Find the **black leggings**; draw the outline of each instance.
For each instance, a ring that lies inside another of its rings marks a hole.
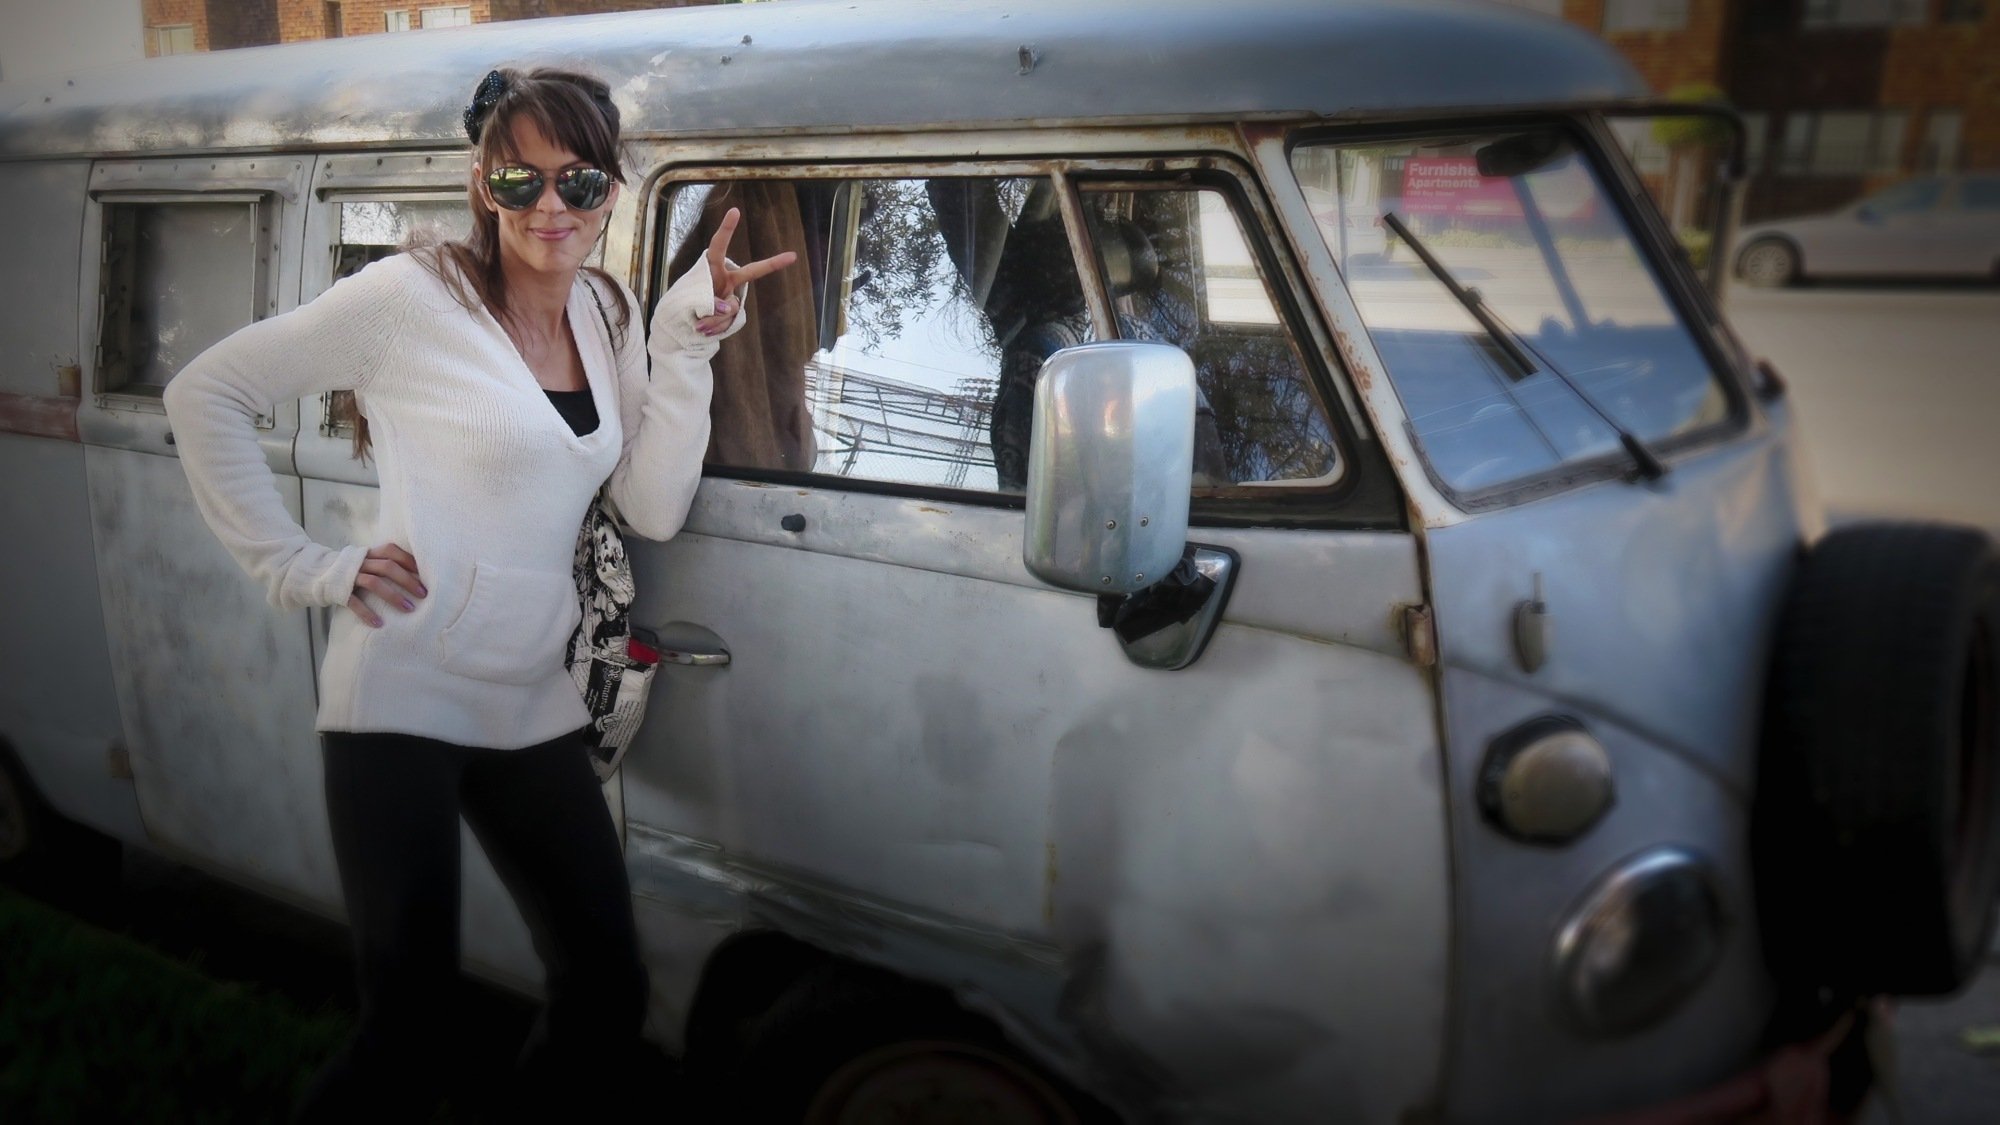
[[[572,1106],[577,1093],[603,1089],[607,1078],[627,1071],[645,1013],[646,989],[619,840],[579,733],[516,751],[482,750],[404,734],[324,734],[325,789],[333,842],[354,940],[361,1009],[354,1041],[317,1078],[298,1111],[300,1121],[429,1118],[447,1083],[454,1027],[450,1006],[459,971],[460,815],[467,821],[528,924],[546,973],[547,1004],[522,1056],[523,1097],[533,1102],[538,1091],[556,1091]]]

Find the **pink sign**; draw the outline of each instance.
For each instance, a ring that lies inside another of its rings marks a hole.
[[[1402,209],[1408,213],[1443,214],[1464,217],[1519,218],[1522,211],[1509,179],[1481,177],[1474,158],[1468,157],[1412,157],[1404,164],[1402,189]]]

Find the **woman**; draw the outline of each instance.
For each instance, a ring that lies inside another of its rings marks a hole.
[[[665,539],[685,520],[707,442],[711,355],[742,322],[742,286],[791,262],[789,253],[738,268],[722,256],[739,216],[728,215],[703,262],[673,283],[657,305],[648,350],[630,324],[633,296],[607,274],[581,265],[605,226],[619,191],[618,114],[603,83],[579,73],[492,71],[464,115],[474,149],[470,237],[375,263],[294,312],[244,328],[187,365],[165,394],[181,457],[209,526],[281,609],[333,606],[316,728],[322,732],[328,815],[355,942],[361,997],[360,1027],[350,1047],[320,1075],[299,1111],[303,1121],[427,1117],[442,1090],[438,1052],[458,965],[459,817],[464,815],[528,921],[546,968],[548,1002],[523,1063],[542,1088],[572,1099],[600,1091],[622,1069],[644,1016],[645,987],[618,838],[586,755],[587,713],[563,660],[579,609],[570,566],[580,522],[600,485],[635,532]],[[258,443],[254,420],[306,395],[351,390],[380,480],[379,546],[334,548],[314,543],[281,504]]]

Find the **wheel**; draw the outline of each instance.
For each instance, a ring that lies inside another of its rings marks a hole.
[[[41,831],[38,803],[24,776],[9,754],[0,748],[0,870],[12,874],[33,850],[33,843]]]
[[[804,975],[756,1021],[731,1079],[733,1101],[750,1109],[742,1119],[815,1125],[860,1125],[888,1121],[922,1125],[1083,1125],[1115,1119],[1009,1045],[992,1024],[957,1007],[944,992],[850,964],[831,963]]]
[[[1737,275],[1749,284],[1758,287],[1781,287],[1793,283],[1798,277],[1800,263],[1797,251],[1791,244],[1779,239],[1767,238],[1755,241],[1744,248],[1737,257]]]
[[[1812,550],[1795,578],[1775,649],[1753,826],[1759,900],[1771,962],[1780,973],[1858,994],[1945,995],[1960,989],[1976,973],[1991,937],[2000,873],[2000,726],[2000,555],[1983,532],[1941,525],[1880,524],[1838,529]]]
[[[63,818],[43,802],[24,769],[8,747],[0,743],[0,878],[44,896],[81,896],[116,881],[122,853],[119,841]]]

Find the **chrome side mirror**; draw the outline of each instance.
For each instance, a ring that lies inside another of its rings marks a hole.
[[[1192,361],[1176,347],[1154,343],[1110,342],[1059,350],[1045,362],[1037,381],[1027,480],[1024,565],[1040,579],[1058,587],[1100,594],[1122,594],[1144,589],[1165,577],[1180,561],[1186,541],[1193,458],[1196,386]]]

